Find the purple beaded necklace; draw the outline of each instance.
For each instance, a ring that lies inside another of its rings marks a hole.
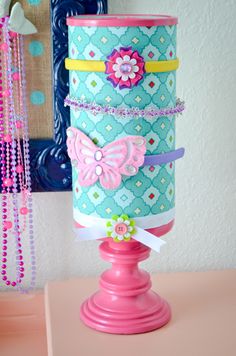
[[[14,287],[23,292],[27,292],[34,288],[36,275],[35,264],[35,252],[33,232],[32,197],[31,188],[29,146],[29,140],[26,101],[26,86],[24,57],[23,36],[13,32],[9,32],[8,26],[9,22],[9,17],[5,17],[0,20],[0,86],[0,161],[2,193],[2,256],[1,275],[5,285]],[[25,276],[25,265],[22,248],[22,241],[26,242],[26,235],[29,235],[29,240],[31,271],[31,279],[29,288],[22,287]],[[15,243],[15,253],[16,275],[14,279],[10,278],[8,273],[9,251],[9,243],[12,238]]]

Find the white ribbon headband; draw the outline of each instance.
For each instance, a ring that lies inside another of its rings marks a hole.
[[[76,221],[81,221],[87,227],[81,228],[75,228],[76,240],[81,241],[97,240],[106,237],[112,238],[119,243],[121,240],[128,241],[131,237],[159,253],[162,245],[166,243],[165,241],[145,230],[165,225],[172,221],[174,218],[174,208],[164,213],[135,219],[130,219],[124,215],[120,217],[116,216],[116,218],[106,219],[94,217],[79,213],[75,214]]]

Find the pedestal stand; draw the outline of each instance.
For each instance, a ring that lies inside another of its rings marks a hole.
[[[138,268],[138,262],[142,261],[148,258],[150,254],[150,249],[137,241],[123,242],[117,243],[110,239],[106,239],[100,246],[100,253],[102,258],[107,261],[112,263],[112,267],[101,275],[100,280],[100,290],[94,294],[82,304],[80,314],[82,321],[88,326],[97,330],[108,333],[121,334],[133,334],[147,332],[161,327],[167,323],[170,319],[171,314],[169,305],[161,297],[151,290],[150,274]]]

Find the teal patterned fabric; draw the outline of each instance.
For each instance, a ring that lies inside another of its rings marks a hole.
[[[174,162],[158,166],[147,166],[140,168],[138,174],[132,177],[123,177],[122,183],[118,189],[112,190],[106,190],[98,183],[90,187],[81,187],[78,182],[78,174],[77,169],[73,167],[73,197],[74,209],[84,214],[110,219],[113,214],[127,214],[132,218],[162,213],[174,208],[175,189]],[[77,27],[69,26],[69,59],[104,60],[115,49],[132,46],[132,50],[136,50],[143,56],[145,61],[158,60],[170,60],[176,58],[176,26],[146,27]],[[124,89],[114,88],[111,83],[106,80],[106,73],[70,71],[70,96],[117,107],[129,107],[148,108],[155,107],[162,108],[175,106],[176,84],[176,71],[164,73],[145,73],[143,79],[137,86],[130,89]],[[139,119],[121,118],[109,115],[94,115],[87,112],[77,112],[71,109],[71,125],[81,130],[86,134],[100,147],[127,135],[139,135],[145,137],[147,142],[147,154],[157,154],[175,150],[175,117],[165,117],[150,119],[144,117]]]

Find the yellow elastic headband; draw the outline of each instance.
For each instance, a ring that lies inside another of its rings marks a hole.
[[[105,72],[106,68],[105,63],[104,61],[92,60],[85,60],[71,59],[67,58],[65,61],[65,65],[66,69],[71,70],[86,72]],[[163,61],[146,61],[145,64],[144,69],[145,67],[145,72],[150,73],[150,72],[154,73],[161,72],[168,72],[177,70],[179,66],[179,59],[177,58],[178,59]]]

